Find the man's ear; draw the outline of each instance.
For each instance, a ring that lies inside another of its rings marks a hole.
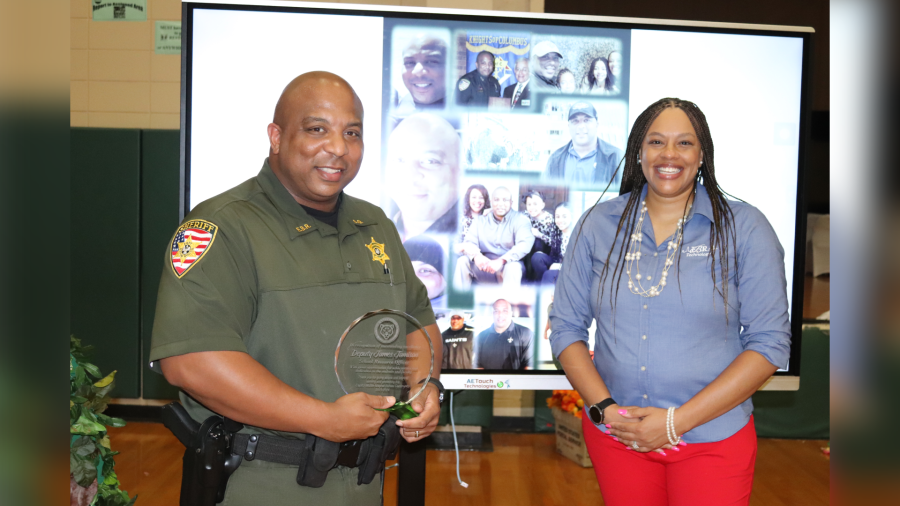
[[[280,150],[281,132],[281,127],[274,123],[270,123],[267,127],[267,132],[270,142],[270,148],[273,154],[278,154]]]

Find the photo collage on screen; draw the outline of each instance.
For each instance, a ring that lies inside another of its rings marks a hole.
[[[385,23],[385,127],[383,161],[384,208],[397,227],[418,276],[427,288],[443,338],[443,371],[556,369],[550,348],[548,314],[557,277],[578,220],[595,202],[618,196],[628,123],[630,31],[626,30],[534,27],[531,31],[486,23],[423,22],[387,19]]]

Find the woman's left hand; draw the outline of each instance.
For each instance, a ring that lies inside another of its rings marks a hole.
[[[626,418],[640,420],[636,423],[627,423],[617,422],[610,424],[610,434],[619,438],[626,446],[630,446],[633,441],[637,441],[638,451],[645,452],[656,450],[662,448],[670,449],[666,426],[667,410],[654,407],[630,407],[626,408],[618,408],[626,412],[620,414]]]

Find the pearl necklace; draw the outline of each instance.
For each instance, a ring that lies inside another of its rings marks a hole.
[[[640,247],[642,239],[642,225],[647,211],[646,202],[642,201],[639,219],[631,236],[628,249],[625,257],[626,261],[626,272],[629,278],[628,287],[632,293],[645,297],[657,297],[666,285],[668,272],[674,262],[678,249],[682,243],[684,218],[679,219],[676,226],[675,240],[668,242],[666,258],[658,285],[645,289],[642,285],[642,276],[639,269],[639,261],[641,257]],[[632,279],[632,267],[637,271]],[[646,281],[651,281],[651,276],[647,275]],[[692,207],[688,206],[685,217]]]

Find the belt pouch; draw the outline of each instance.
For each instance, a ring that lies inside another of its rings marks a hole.
[[[327,477],[329,470],[333,468],[337,460],[340,444],[322,439],[309,434],[306,437],[306,450],[301,457],[300,464],[298,470],[297,483],[302,486],[306,486],[318,488],[323,486]]]

